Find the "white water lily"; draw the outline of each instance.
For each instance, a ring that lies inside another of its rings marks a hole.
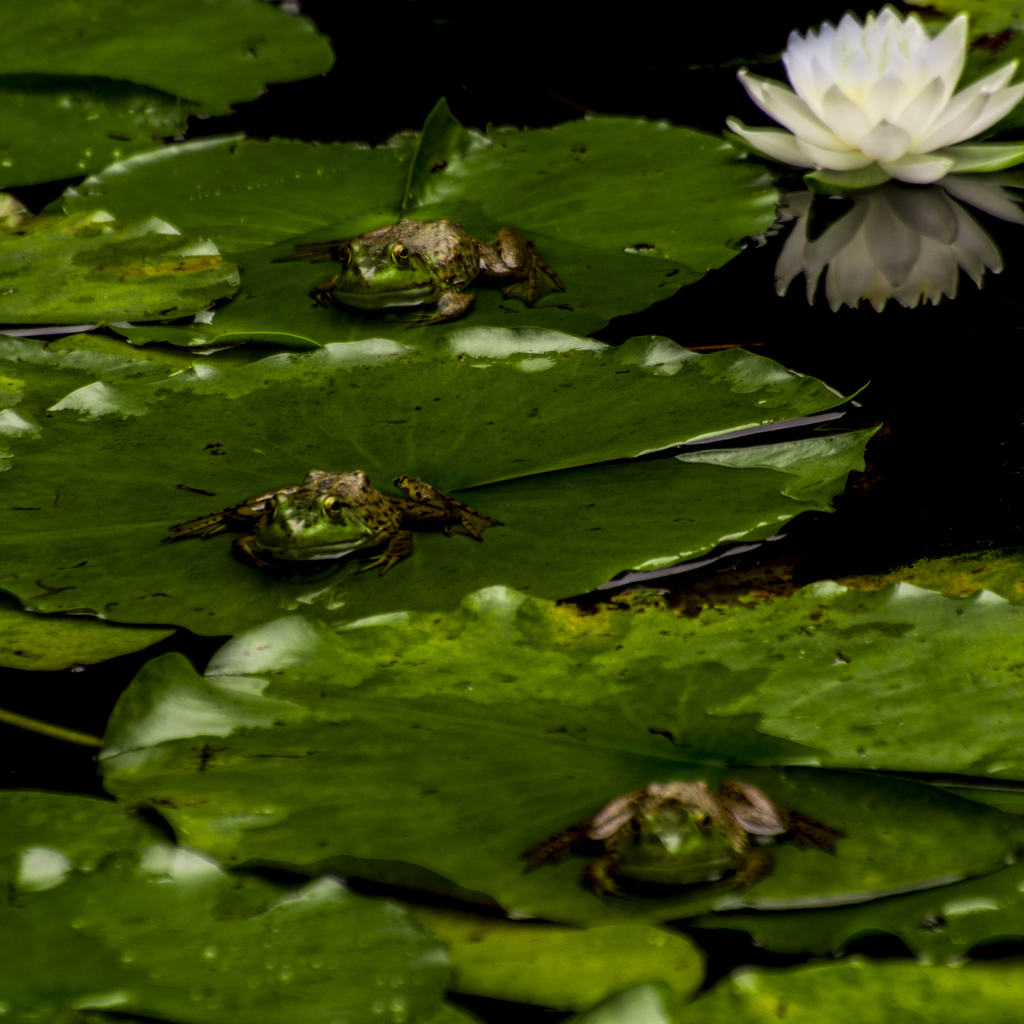
[[[870,168],[879,182],[888,177],[919,185],[934,182],[951,172],[992,171],[1024,161],[1024,145],[986,143],[958,146],[994,125],[1024,98],[1024,84],[1009,85],[1018,65],[1016,59],[954,94],[966,57],[968,18],[959,14],[932,40],[915,14],[904,18],[889,5],[876,16],[870,13],[863,24],[849,13],[835,26],[828,22],[803,36],[793,31],[782,59],[793,89],[742,70],[738,76],[754,103],[790,131],[750,128],[731,117],[727,125],[751,146],[772,159],[803,168],[816,168],[832,180]]]
[[[990,181],[950,176],[940,185],[916,190],[890,184],[852,197],[852,208],[814,239],[808,238],[809,214],[812,202],[825,203],[832,201],[805,191],[784,196],[777,222],[795,221],[775,267],[777,293],[784,296],[796,275],[805,274],[808,301],[812,304],[821,274],[827,269],[825,294],[834,312],[844,304],[855,309],[864,298],[880,313],[890,298],[911,309],[923,301],[938,304],[942,297],[956,297],[961,268],[981,288],[986,269],[998,274],[1003,268],[1002,254],[992,238],[952,195],[1004,219],[1024,224],[1019,198]]]

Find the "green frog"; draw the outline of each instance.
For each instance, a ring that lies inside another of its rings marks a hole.
[[[412,552],[412,527],[442,529],[448,537],[458,532],[480,542],[483,529],[504,524],[475,510],[429,484],[410,476],[399,476],[394,483],[406,498],[390,497],[373,488],[363,470],[339,473],[311,470],[302,483],[269,491],[224,509],[171,527],[174,535],[164,540],[172,541],[193,537],[207,538],[228,530],[252,532],[233,541],[237,557],[259,569],[273,569],[272,563],[335,559],[369,548],[383,547],[359,572],[380,566],[380,576]]]
[[[494,243],[486,243],[468,234],[459,224],[446,220],[420,221],[404,219],[395,224],[369,231],[357,237],[299,245],[294,253],[278,261],[339,262],[342,268],[310,291],[317,305],[328,306],[328,299],[363,311],[435,304],[435,311],[411,317],[420,324],[437,324],[453,320],[467,313],[475,301],[471,286],[479,276],[512,280],[503,294],[522,298],[529,304],[552,290],[565,290],[559,278],[524,237],[513,228],[502,226]]]
[[[534,846],[525,853],[530,870],[546,862],[561,862],[577,844],[597,845],[600,855],[587,866],[583,881],[600,896],[622,893],[621,878],[663,885],[691,885],[723,880],[727,888],[746,888],[771,870],[772,856],[766,848],[754,848],[751,841],[763,844],[789,835],[799,846],[816,846],[834,854],[834,838],[843,836],[843,832],[775,804],[761,789],[745,783],[725,779],[717,794],[704,781],[656,783],[614,799],[594,816]]]

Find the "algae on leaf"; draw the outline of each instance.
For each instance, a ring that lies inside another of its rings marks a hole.
[[[103,1009],[190,1024],[215,1024],[254,1015],[269,1023],[326,1024],[341,1014],[357,1024],[429,1020],[439,1006],[449,972],[446,955],[397,904],[352,895],[336,879],[324,878],[302,887],[285,887],[251,876],[230,875],[206,858],[167,843],[159,831],[118,806],[87,797],[5,790],[0,795],[0,875],[8,896],[0,911],[0,951],[3,961],[3,1005],[14,1021],[47,1019],[61,1010]]]
[[[221,648],[201,678],[179,654],[153,659],[124,693],[111,718],[101,756],[106,787],[127,804],[157,804],[185,842],[230,864],[263,863],[376,877],[373,861],[412,864],[497,901],[508,911],[572,923],[675,919],[713,908],[789,909],[861,901],[1001,870],[1024,838],[1020,819],[919,783],[810,768],[756,769],[734,763],[815,764],[817,752],[758,734],[751,718],[721,724],[704,713],[705,689],[742,694],[770,675],[770,661],[740,672],[710,663],[695,623],[650,601],[589,614],[494,587],[470,596],[460,611],[384,615],[332,631],[296,615],[255,630]],[[747,890],[715,888],[603,900],[583,885],[583,855],[526,873],[523,851],[595,813],[614,798],[655,782],[704,779],[713,787],[727,777],[752,784],[779,804],[842,831],[834,856],[786,843],[773,848],[774,870]]]
[[[215,245],[207,240],[188,241],[175,228],[156,218],[124,225],[102,210],[67,216],[34,217],[18,211],[9,213],[0,229],[0,321],[7,323],[77,324],[84,318],[100,321],[146,320],[192,314],[208,308],[215,300],[233,294],[238,286],[238,268],[221,257]]]

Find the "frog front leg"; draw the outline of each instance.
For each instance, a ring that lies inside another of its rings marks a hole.
[[[318,307],[329,308],[331,304],[330,298],[338,279],[339,275],[335,275],[321,282],[313,287],[310,292],[310,296],[314,299],[314,308]]]
[[[752,885],[770,872],[773,864],[772,854],[766,850],[759,850],[749,849],[738,855],[738,862],[735,874],[728,878],[724,884],[731,888],[744,889]]]
[[[394,565],[405,558],[412,552],[412,533],[400,530],[390,535],[387,546],[383,552],[373,558],[367,560],[364,566],[356,571],[356,575],[382,565],[379,576],[382,576]]]
[[[256,539],[255,535],[236,538],[232,545],[238,558],[244,562],[260,570],[270,570],[275,567],[259,557],[252,546]]]
[[[414,314],[404,319],[411,321],[409,328],[432,325],[446,322],[457,319],[467,313],[474,303],[476,297],[470,292],[461,292],[449,291],[442,294],[438,301],[434,312]]]

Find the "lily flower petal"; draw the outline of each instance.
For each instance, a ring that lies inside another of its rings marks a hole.
[[[929,130],[936,119],[945,106],[948,98],[941,78],[934,77],[908,104],[893,122],[910,133],[920,135]]]
[[[950,245],[957,240],[958,223],[953,207],[955,206],[941,189],[922,189],[918,190],[902,190],[891,198],[890,207],[893,214],[912,230],[922,237],[931,239],[943,245]]]
[[[803,154],[794,135],[779,129],[754,129],[746,126],[736,118],[729,118],[726,125],[753,148],[759,151],[773,160],[799,167],[815,167],[814,162]]]
[[[948,146],[972,137],[985,128],[975,128],[976,124],[981,123],[987,106],[994,99],[998,88],[985,85],[991,80],[1008,80],[1015,72],[1017,61],[1013,62],[984,79],[979,80],[957,94],[938,117],[929,130],[916,138],[912,147],[913,152],[927,152]],[[1021,93],[1009,88],[1010,93],[1017,98],[1005,109],[1011,109],[1020,98]],[[1005,110],[998,108],[1000,112],[984,126],[989,127],[1002,117]]]
[[[928,49],[928,57],[931,73],[941,78],[945,84],[947,98],[951,96],[962,73],[966,57],[968,30],[968,17],[961,13],[951,21],[940,34],[930,41]]]
[[[954,162],[952,158],[934,154],[921,155],[909,153],[895,161],[879,163],[883,170],[895,179],[913,184],[929,184],[938,180],[950,171]]]
[[[950,174],[940,180],[937,185],[952,196],[1005,221],[1024,224],[1024,213],[1020,206],[1022,198],[1005,190],[995,183],[970,175],[960,175]]]
[[[906,154],[911,141],[909,133],[895,125],[883,120],[862,138],[859,147],[863,154],[881,163],[896,161]]]
[[[965,141],[987,130],[999,121],[1015,107],[1024,97],[1024,82],[1017,85],[1003,89],[999,93],[990,96],[984,109],[971,126],[968,133],[956,141]]]
[[[870,262],[881,272],[892,289],[897,289],[910,277],[921,251],[921,234],[893,215],[894,196],[887,191],[880,194],[879,201],[870,205],[869,214],[864,226],[864,233]]]
[[[844,143],[852,148],[858,147],[861,140],[874,126],[862,107],[849,98],[837,85],[832,85],[822,97],[822,119]]]
[[[873,163],[873,159],[856,150],[835,151],[816,146],[802,139],[796,138],[796,145],[807,162],[798,166],[812,166],[818,168],[826,168],[832,170],[858,170],[868,166]]]
[[[876,122],[887,120],[895,124],[900,115],[910,102],[911,96],[907,84],[890,69],[887,73],[877,79],[870,88],[863,104],[865,112],[870,119]]]
[[[966,210],[942,188],[906,189],[889,185],[853,197],[850,210],[832,223],[813,242],[807,238],[807,226],[812,203],[809,192],[787,196],[779,222],[793,222],[776,268],[777,290],[783,294],[801,270],[807,279],[807,299],[812,305],[819,277],[825,272],[825,293],[833,311],[844,305],[855,308],[865,299],[880,313],[891,298],[908,307],[956,295],[961,268],[980,288],[986,268],[997,274],[1004,265],[997,244]],[[812,202],[825,203],[830,201],[818,195]]]
[[[802,138],[829,149],[841,149],[846,148],[838,137],[816,117],[804,101],[789,89],[778,83],[741,70],[737,76],[755,104],[780,124]]]
[[[905,17],[888,4],[877,14],[869,14],[862,22],[852,14],[844,15],[837,27],[828,22],[803,34],[791,32],[782,60],[794,90],[741,70],[739,78],[756,104],[795,135],[796,142],[765,141],[774,159],[786,159],[784,153],[798,150],[802,158],[786,161],[802,167],[813,165],[817,172],[862,169],[873,166],[908,183],[926,184],[951,170],[978,172],[991,169],[984,158],[974,167],[965,156],[944,151],[989,130],[1024,99],[1024,84],[1010,85],[1018,63],[1014,60],[955,93],[966,57],[968,16],[958,15],[932,40],[916,13]],[[868,187],[857,182],[851,189]]]

